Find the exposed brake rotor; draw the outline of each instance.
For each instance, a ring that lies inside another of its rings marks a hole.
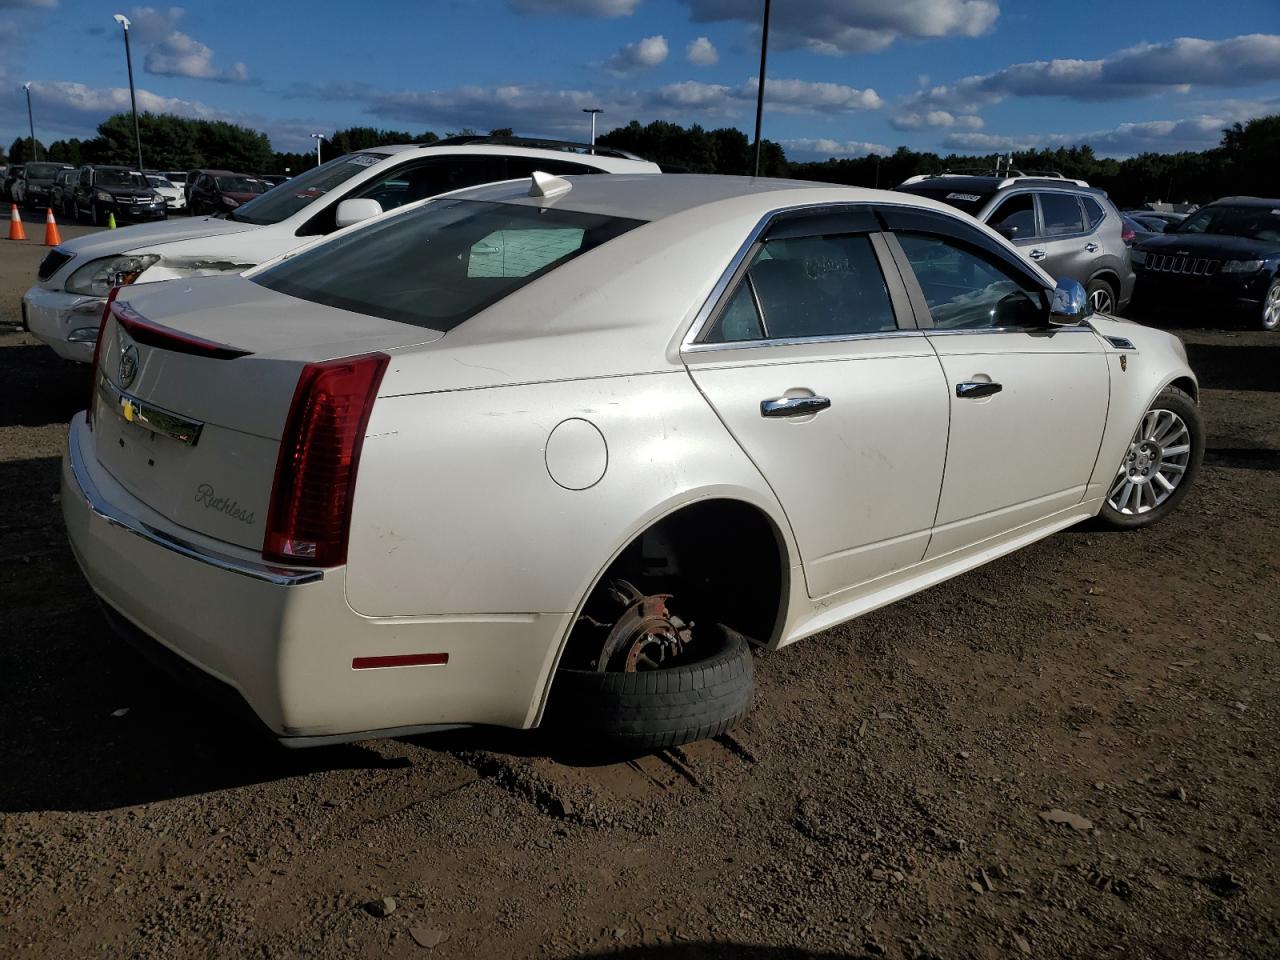
[[[670,594],[644,595],[628,581],[619,579],[607,584],[608,595],[624,608],[613,624],[603,644],[594,668],[599,672],[612,671],[633,672],[658,669],[682,654],[691,640],[691,626],[669,612],[666,602],[672,598]]]

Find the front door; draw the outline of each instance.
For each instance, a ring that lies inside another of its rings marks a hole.
[[[1041,520],[1081,502],[1098,453],[1109,403],[1109,372],[1100,340],[1087,325],[1065,327],[1049,325],[1045,285],[1008,251],[977,230],[950,219],[944,233],[931,231],[927,215],[918,215],[893,233],[917,285],[912,294],[923,299],[927,338],[937,352],[946,377],[950,407],[950,434],[945,474],[929,557],[940,556]]]
[[[825,596],[920,562],[927,546],[941,484],[947,437],[948,402],[942,370],[932,347],[917,328],[902,281],[888,256],[877,222],[864,210],[862,215],[809,216],[802,222],[780,221],[751,252],[697,341],[685,348],[684,359],[695,382],[773,490],[784,509],[798,544],[810,596]]]

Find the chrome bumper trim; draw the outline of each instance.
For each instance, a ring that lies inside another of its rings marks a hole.
[[[113,526],[126,531],[150,543],[214,568],[278,586],[293,586],[322,581],[324,574],[322,570],[309,570],[301,571],[243,560],[202,548],[165,533],[115,508],[103,498],[90,478],[78,443],[69,434],[68,441],[68,456],[72,475],[87,506],[94,515]]]

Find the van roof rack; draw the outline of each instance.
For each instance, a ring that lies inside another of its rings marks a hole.
[[[1057,171],[1023,171],[1015,168],[1008,172],[998,172],[989,168],[962,168],[955,170],[948,169],[938,174],[921,174],[913,176],[904,181],[903,185],[918,183],[931,179],[953,177],[1000,179],[996,189],[1023,182],[1037,182],[1054,185],[1067,184],[1083,187],[1090,187],[1086,180],[1069,178]]]
[[[612,157],[620,159],[644,160],[631,152],[598,144],[594,146],[588,143],[539,138],[480,135],[457,135],[421,145],[425,147],[446,146],[482,145],[521,147],[525,148],[555,150],[565,152]]]

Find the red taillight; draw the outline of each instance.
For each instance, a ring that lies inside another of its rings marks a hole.
[[[1122,241],[1126,244],[1131,244],[1135,238],[1136,234],[1134,230],[1126,224],[1122,228]]]
[[[281,443],[268,514],[263,553],[265,559],[306,566],[338,566],[346,561],[353,493],[359,456],[376,394],[390,357],[378,353],[306,365],[296,387]]]
[[[87,425],[92,429],[93,410],[96,396],[99,360],[104,336],[106,323],[112,312],[112,307],[120,288],[119,286],[115,286],[110,289],[101,318],[91,367],[89,395],[86,416]]]

